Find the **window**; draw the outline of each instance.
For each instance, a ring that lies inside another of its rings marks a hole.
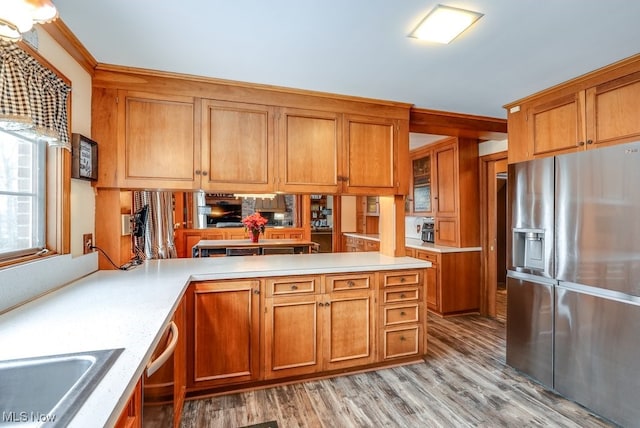
[[[0,260],[33,254],[43,249],[46,245],[45,168],[46,146],[41,142],[4,131],[0,131]]]

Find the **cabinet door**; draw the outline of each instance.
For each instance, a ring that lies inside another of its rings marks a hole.
[[[323,342],[324,370],[330,370],[367,364],[374,362],[374,315],[375,311],[373,291],[340,291],[329,294],[324,299],[320,308],[324,313],[324,327]],[[357,285],[360,278],[355,278],[353,282]]]
[[[587,143],[588,147],[592,144],[594,146],[615,144],[636,141],[640,138],[640,123],[637,112],[640,111],[640,71],[591,88],[586,91],[587,125]]]
[[[321,369],[321,342],[320,298],[317,294],[286,297],[265,298],[265,378],[270,379],[289,376],[315,373]]]
[[[259,301],[260,283],[257,279],[232,281],[201,282],[194,285],[192,300],[193,311],[190,321],[193,337],[189,358],[192,364],[189,384],[195,386],[214,386],[256,380],[259,375],[259,360],[258,356],[260,325]]]
[[[379,195],[392,195],[396,187],[396,179],[394,165],[397,147],[397,126],[396,121],[382,118],[364,117],[345,115],[345,156],[342,175],[345,182],[344,190],[349,193],[361,192]]]
[[[423,215],[430,215],[432,211],[431,188],[432,184],[431,175],[431,163],[432,157],[431,152],[424,152],[421,150],[419,156],[412,158],[412,187],[413,213],[419,213]]]
[[[459,237],[458,233],[459,229],[458,222],[458,218],[454,217],[437,217],[435,220],[435,244],[439,245],[457,247],[459,246]]]
[[[425,270],[426,296],[426,303],[428,308],[437,312],[441,311],[440,310],[439,296],[440,296],[439,290],[438,277],[438,265],[432,262],[432,267]]]
[[[197,188],[195,170],[194,166],[197,162],[199,148],[194,138],[194,105],[193,98],[164,95],[160,97],[149,94],[124,91],[118,91],[118,177],[119,187],[191,189]]]
[[[209,100],[202,100],[202,189],[220,191],[237,191],[268,192],[274,190],[274,146],[273,113],[271,108],[267,106]]]
[[[529,140],[532,145],[531,152],[534,157],[570,152],[583,149],[585,145],[584,112],[585,95],[584,90],[580,92],[541,103],[532,107],[529,112],[528,123]]]
[[[443,216],[457,216],[458,212],[457,193],[458,195],[458,179],[457,144],[453,143],[442,146],[434,151],[436,176],[435,185],[437,190],[434,197],[435,201],[435,213],[436,217]]]
[[[279,136],[279,178],[278,187],[279,191],[303,192],[336,193],[339,187],[338,176],[338,154],[340,150],[341,132],[341,122],[340,115],[335,113],[282,108],[278,117]]]

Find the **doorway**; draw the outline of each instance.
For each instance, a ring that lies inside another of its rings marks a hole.
[[[502,152],[484,156],[480,159],[481,197],[481,236],[483,252],[481,287],[481,313],[506,322],[506,277],[507,231],[507,213],[508,209],[507,196],[508,192],[507,167],[507,152]]]

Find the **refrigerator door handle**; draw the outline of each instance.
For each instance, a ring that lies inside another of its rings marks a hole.
[[[564,289],[590,295],[595,297],[599,297],[624,303],[640,306],[640,297],[608,289],[599,288],[581,284],[565,281],[558,281],[558,287]]]
[[[537,275],[529,274],[527,273],[508,270],[507,273],[507,277],[525,281],[548,285],[557,285],[558,281],[554,279]]]

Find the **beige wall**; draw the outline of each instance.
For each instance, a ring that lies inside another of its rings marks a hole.
[[[37,51],[72,82],[71,103],[71,128],[73,133],[78,133],[91,137],[91,76],[59,45],[44,31],[38,28],[39,47]],[[70,240],[72,256],[83,255],[82,240],[82,235],[88,233],[95,233],[95,196],[94,191],[89,181],[72,179],[71,186],[71,235]]]

